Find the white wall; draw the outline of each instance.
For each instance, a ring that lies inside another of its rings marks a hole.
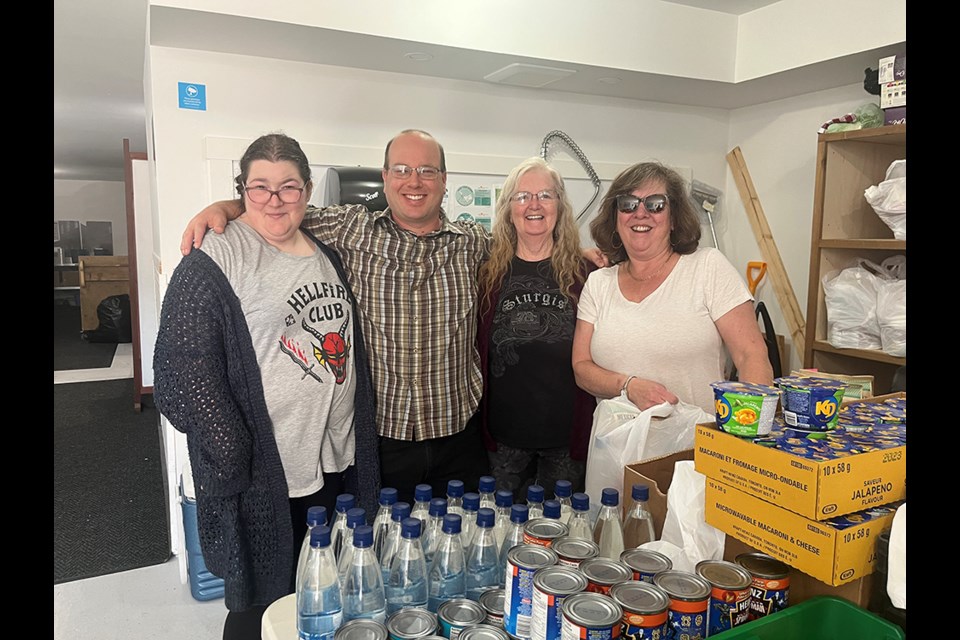
[[[123,182],[107,181],[62,180],[54,179],[54,221],[63,220],[75,220],[85,223],[91,221],[107,221],[112,223],[113,255],[127,255],[128,250],[125,199],[125,187]]]

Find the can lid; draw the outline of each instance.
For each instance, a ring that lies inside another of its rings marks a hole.
[[[461,631],[459,638],[466,640],[510,640],[510,637],[504,629],[488,624],[477,624]]]
[[[605,584],[613,584],[633,579],[632,570],[623,564],[605,557],[595,557],[583,560],[579,565],[579,569],[591,582]]]
[[[561,606],[563,615],[576,625],[584,627],[605,627],[619,624],[623,616],[623,611],[621,606],[608,596],[591,592],[581,592],[566,597]]]
[[[743,567],[737,564],[721,560],[703,560],[696,564],[696,573],[713,585],[722,588],[732,590],[740,590],[748,588],[752,583],[752,575]]]
[[[642,581],[635,581],[631,580],[614,585],[610,591],[610,596],[627,611],[648,615],[662,612],[669,608],[670,599],[666,592],[654,584]]]
[[[763,578],[770,579],[781,579],[786,578],[789,574],[789,567],[781,561],[766,554],[757,552],[739,554],[735,559],[736,563],[742,566],[746,569],[753,575]]]
[[[503,588],[492,588],[482,592],[479,598],[479,602],[486,611],[501,615],[504,613],[505,591]]]
[[[381,623],[368,618],[358,618],[343,623],[335,633],[336,640],[386,640],[388,637],[388,632],[385,626]]]
[[[509,550],[507,555],[507,559],[511,564],[528,569],[540,569],[557,564],[558,558],[557,553],[548,547],[532,544],[520,544]]]
[[[665,555],[655,551],[640,548],[626,549],[620,556],[620,561],[633,569],[643,573],[651,574],[655,574],[659,572],[672,569],[672,561]]]
[[[532,520],[528,520],[524,527],[524,532],[534,537],[544,539],[555,539],[567,535],[568,531],[567,525],[558,520],[547,518],[536,518]]]
[[[477,602],[464,598],[457,598],[448,600],[439,605],[437,614],[442,619],[453,623],[457,625],[471,625],[479,623],[485,619],[486,615],[483,609]]]
[[[535,573],[533,583],[535,588],[542,592],[554,595],[561,595],[577,593],[585,590],[589,584],[586,577],[574,568],[560,565],[544,568]]]
[[[661,588],[673,599],[693,601],[703,600],[711,594],[711,585],[699,575],[679,570],[668,570],[656,574],[653,579],[655,585]]]
[[[553,540],[551,547],[560,557],[568,558],[572,560],[596,557],[599,553],[599,547],[594,541],[567,536]]]
[[[393,615],[387,621],[387,629],[390,635],[397,637],[419,638],[427,633],[435,633],[437,626],[437,615],[425,609],[415,608],[403,608]]]

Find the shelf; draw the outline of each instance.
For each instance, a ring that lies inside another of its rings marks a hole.
[[[813,351],[834,354],[889,364],[899,366],[906,365],[906,357],[893,356],[878,350],[862,349],[839,349],[834,347],[827,342],[823,341],[814,341],[812,348]]]
[[[855,141],[868,142],[874,144],[882,144],[905,145],[906,141],[906,124],[899,124],[856,130],[819,134],[818,141],[824,142]]]
[[[825,249],[855,249],[901,251],[906,252],[906,241],[893,239],[823,239],[819,241],[820,248]]]

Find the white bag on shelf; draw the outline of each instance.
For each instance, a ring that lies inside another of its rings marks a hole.
[[[856,266],[826,274],[823,279],[823,286],[826,310],[827,326],[827,341],[835,348],[869,349],[880,350],[882,346],[879,323],[877,317],[877,293],[882,283],[889,278],[881,266],[859,257]]]
[[[880,329],[881,349],[886,353],[893,356],[906,357],[906,256],[899,255],[888,258],[881,263],[881,267],[892,279],[882,281],[877,291],[877,318]]]
[[[895,239],[900,240],[906,240],[906,159],[896,160],[888,167],[884,181],[878,185],[867,188],[864,193],[865,198],[883,222],[893,230]]]

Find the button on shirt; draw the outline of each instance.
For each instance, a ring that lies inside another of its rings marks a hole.
[[[377,422],[380,435],[401,440],[424,440],[458,434],[477,408],[482,390],[479,356],[475,343],[477,322],[478,270],[489,254],[490,236],[480,224],[467,222],[450,223],[442,212],[442,228],[421,237],[396,225],[388,210],[370,213],[362,204],[319,208],[309,207],[302,226],[339,253],[358,302],[377,400]]]

